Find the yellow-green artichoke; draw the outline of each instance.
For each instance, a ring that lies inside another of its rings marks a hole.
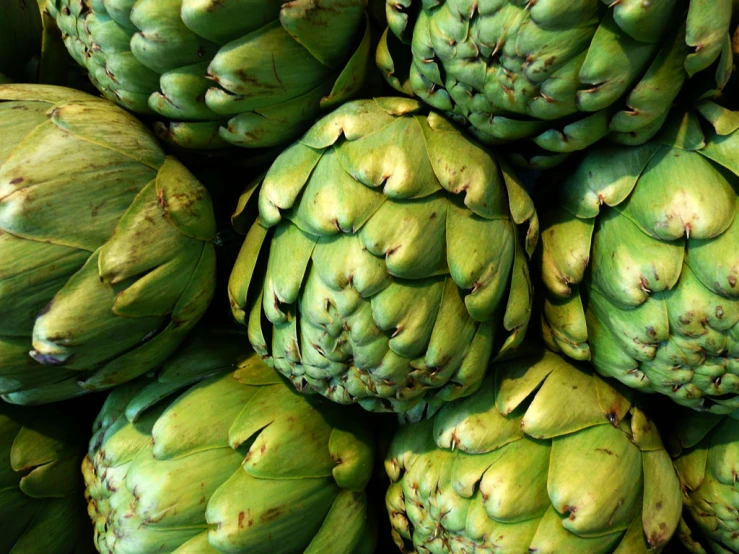
[[[173,353],[207,309],[215,288],[215,220],[208,191],[176,160],[166,156],[157,141],[133,116],[107,101],[66,88],[36,85],[0,85],[0,308],[0,395],[14,404],[48,402],[114,386],[155,368]]]
[[[347,412],[323,399],[301,395],[255,355],[236,357],[222,338],[205,336],[169,360],[156,380],[141,379],[112,390],[96,421],[89,452],[83,464],[90,514],[95,524],[95,544],[102,554],[157,554],[165,552],[208,554],[324,554],[328,553],[371,554],[376,540],[374,527],[365,492],[373,467],[374,445],[364,428],[361,410]],[[215,375],[183,391],[181,386],[210,372]]]
[[[739,551],[739,492],[737,488],[737,476],[739,472],[739,431],[738,414],[726,416],[693,412],[677,418],[670,437],[670,448],[683,488],[685,517],[680,526],[679,537],[686,548],[693,554],[730,554]]]
[[[227,146],[262,147],[281,145],[293,140],[314,122],[320,112],[347,100],[361,89],[369,63],[370,38],[364,0],[297,0],[289,2],[266,0],[49,0],[48,9],[56,18],[70,52],[80,64],[86,66],[93,84],[108,98],[137,113],[155,116],[161,120],[156,130],[161,137],[184,147],[207,149]]]
[[[550,205],[542,233],[542,275],[546,298],[543,311],[544,336],[550,346],[577,360],[591,359],[599,372],[640,390],[665,394],[684,406],[725,414],[739,409],[739,115],[707,102],[699,106],[700,114],[690,113],[672,120],[662,137],[638,147],[598,146],[565,179]]]
[[[567,154],[584,149],[605,137],[623,144],[643,143],[660,129],[674,100],[688,83],[696,85],[695,97],[725,87],[733,68],[730,32],[733,0],[478,0],[386,0],[388,29],[377,52],[377,61],[392,86],[404,92],[414,94],[437,109],[451,114],[479,139],[492,145],[523,140],[511,149],[521,162],[543,166],[560,162]]]
[[[473,393],[482,381],[490,359],[520,344],[531,316],[532,295],[526,259],[538,240],[538,222],[532,201],[510,170],[442,117],[410,99],[380,98],[347,103],[318,122],[310,131],[278,157],[262,181],[247,190],[235,218],[239,226],[249,229],[250,199],[258,197],[259,217],[250,229],[230,279],[229,290],[234,317],[247,326],[253,348],[300,389],[314,390],[340,403],[358,402],[368,410],[405,412],[411,420],[447,401]]]
[[[445,405],[432,419],[402,427],[391,442],[384,466],[392,482],[387,492],[386,503],[396,542],[403,552],[423,554],[473,553],[482,554],[651,554],[662,550],[677,528],[681,510],[680,484],[655,426],[634,403],[607,382],[585,368],[576,367],[554,354],[529,352],[521,358],[499,365],[473,396]]]

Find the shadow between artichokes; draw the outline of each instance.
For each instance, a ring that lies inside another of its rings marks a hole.
[[[673,0],[656,2],[588,0],[573,2],[557,0],[482,0],[474,3],[463,0],[386,0],[388,28],[376,53],[377,63],[391,85],[399,91],[414,95],[463,124],[481,141],[491,144],[513,143],[509,151],[518,163],[545,168],[561,162],[570,153],[583,150],[604,138],[623,144],[641,144],[659,132],[677,95],[687,88],[692,99],[709,95],[725,86],[732,70],[731,38],[732,0]]]
[[[369,23],[365,12],[366,0],[298,0],[286,3],[281,0],[93,0],[49,0],[48,10],[58,22],[68,49],[79,64],[87,67],[92,82],[106,97],[139,114],[163,118],[156,128],[159,137],[185,148],[210,149],[232,145],[261,148],[281,145],[296,139],[322,111],[344,102],[360,91],[369,65],[370,47]]]
[[[443,406],[433,418],[399,428],[384,463],[392,483],[385,498],[397,545],[404,551],[422,554],[445,554],[451,552],[473,552],[483,554],[644,554],[662,551],[679,524],[681,505],[680,485],[656,428],[636,405],[611,384],[584,368],[576,367],[554,353],[528,349],[517,359],[497,365],[474,395]]]
[[[509,169],[444,119],[412,99],[380,98],[350,102],[323,118],[298,141],[280,155],[264,177],[247,189],[233,218],[238,228],[248,233],[230,279],[229,292],[234,318],[246,326],[253,349],[302,390],[314,391],[342,404],[358,402],[367,410],[403,412],[411,420],[449,400],[473,393],[482,381],[490,359],[520,344],[530,319],[532,296],[527,260],[538,239],[538,221],[531,199]],[[251,205],[258,201],[257,222]]]
[[[98,417],[83,468],[97,547],[100,553],[131,554],[179,553],[279,554],[372,553],[376,539],[373,517],[364,492],[373,470],[374,442],[365,429],[361,410],[337,406],[321,398],[302,396],[254,354],[236,356],[234,335],[203,334],[167,362],[155,380],[142,378],[112,390]],[[213,375],[191,386],[184,386],[208,374]]]
[[[595,147],[564,180],[543,225],[541,256],[545,300],[542,321],[545,339],[550,346],[577,360],[591,359],[598,371],[639,390],[665,394],[681,405],[722,414],[730,413],[739,408],[739,153],[739,114],[707,102],[699,105],[697,111],[673,117],[661,137],[638,147]]]
[[[66,88],[35,85],[1,85],[0,90],[0,250],[0,393],[6,401],[25,404],[49,402],[120,384],[160,365],[181,343],[206,310],[213,295],[215,283],[215,223],[209,194],[179,162],[166,156],[154,137],[132,116],[109,102]]]

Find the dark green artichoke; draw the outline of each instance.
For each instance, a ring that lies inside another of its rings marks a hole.
[[[672,447],[676,468],[683,486],[685,519],[681,523],[679,537],[687,549],[693,554],[728,554],[739,552],[739,491],[736,486],[739,473],[739,425],[736,414],[722,417],[711,414],[692,413],[679,418],[674,434]]]
[[[69,413],[75,406],[30,408],[15,406],[0,401],[0,552],[16,554],[81,554],[93,551],[92,530],[85,512],[83,493],[84,486],[79,468],[84,456],[88,433],[81,419],[74,417]]]
[[[601,146],[592,150],[569,176],[557,192],[542,232],[542,274],[546,295],[543,313],[544,336],[549,345],[578,360],[591,359],[598,371],[644,391],[664,393],[683,406],[725,414],[739,409],[739,115],[707,102],[699,107],[702,117],[695,113],[675,118],[661,138],[638,147]]]
[[[373,468],[374,444],[364,429],[360,411],[352,414],[324,400],[302,396],[253,354],[239,358],[235,373],[231,368],[237,361],[233,338],[206,335],[171,358],[154,381],[142,378],[112,391],[97,419],[87,459],[83,465],[90,513],[95,525],[95,543],[102,554],[157,554],[164,552],[203,554],[327,554],[371,554],[377,538],[364,491]],[[216,374],[182,392],[183,385],[210,372]]]
[[[532,294],[526,259],[538,240],[538,222],[531,200],[509,169],[435,113],[411,99],[381,98],[348,103],[324,118],[276,160],[258,187],[247,189],[236,217],[237,223],[248,230],[249,200],[258,189],[259,219],[251,227],[232,274],[229,287],[233,313],[248,328],[250,340],[256,351],[300,388],[313,390],[341,403],[358,402],[368,410],[406,412],[410,418],[420,417],[425,409],[474,392],[484,377],[489,359],[516,346],[522,339],[530,319]]]
[[[606,137],[623,144],[643,143],[660,129],[674,100],[690,78],[702,90],[691,93],[699,96],[724,87],[732,71],[730,30],[733,0],[571,0],[386,0],[389,32],[384,36],[377,53],[377,62],[394,88],[416,95],[435,108],[451,114],[483,142],[498,144],[528,139],[512,148],[521,162],[543,166],[559,163],[566,154],[583,149]]]
[[[681,508],[680,486],[668,454],[655,427],[640,409],[610,384],[584,368],[577,368],[551,352],[534,355],[531,351],[523,358],[499,365],[474,395],[443,406],[434,418],[400,428],[393,440],[384,464],[392,483],[385,498],[396,542],[403,552],[426,554],[471,553],[490,554],[647,554],[662,551],[679,524]]]
[[[139,114],[152,115],[165,120],[156,127],[160,137],[187,148],[219,148],[230,144],[248,147],[277,146],[293,140],[312,124],[319,113],[348,99],[360,90],[369,64],[370,40],[364,0],[299,0],[288,2],[271,0],[50,0],[48,10],[55,16],[71,55],[88,69],[92,82],[106,97]]]
[[[154,138],[132,115],[106,101],[69,89],[47,86],[1,85],[0,96],[0,315],[0,392],[6,400],[17,403],[49,402],[117,385],[160,365],[178,346],[206,310],[215,289],[215,223],[209,194],[181,164],[164,153]]]

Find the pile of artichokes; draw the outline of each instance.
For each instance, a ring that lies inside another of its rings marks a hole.
[[[739,0],[3,0],[0,4],[0,554],[739,554],[739,71]]]

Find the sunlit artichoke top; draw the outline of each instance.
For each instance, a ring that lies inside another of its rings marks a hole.
[[[635,388],[666,394],[682,405],[727,414],[739,408],[739,113],[728,111],[708,102],[700,106],[701,115],[691,113],[673,120],[662,138],[638,147],[604,147],[593,149],[563,183],[542,231],[542,275],[547,294],[543,317],[545,336],[550,345],[577,359],[591,359],[598,370]]]
[[[153,136],[133,116],[111,103],[67,88],[26,85],[0,85],[0,332],[0,394],[8,401],[19,403],[48,402],[114,386],[156,367],[177,348],[210,304],[215,285],[215,219],[208,191],[178,162],[165,154]]]
[[[370,40],[364,0],[299,0],[287,2],[272,0],[50,0],[49,7],[65,37],[66,46],[81,65],[87,66],[92,82],[108,98],[137,113],[154,116],[165,121],[157,127],[160,136],[187,148],[217,148],[232,144],[251,148],[280,145],[297,137],[316,119],[318,112],[349,98],[361,88],[369,62]]]
[[[312,389],[340,403],[360,402],[366,409],[422,413],[427,403],[433,405],[474,392],[481,382],[490,358],[520,343],[530,318],[532,296],[526,257],[538,240],[538,221],[530,198],[507,168],[445,120],[412,99],[382,98],[348,103],[319,121],[300,141],[287,149],[275,162],[258,187],[259,220],[251,227],[231,277],[230,294],[234,316],[246,325],[254,348],[301,389]],[[254,212],[247,207],[254,188],[245,193],[236,222],[241,225]]]
[[[87,431],[84,422],[65,412],[71,407],[19,407],[0,401],[0,545],[0,552],[19,552],[53,554],[84,554],[93,552],[92,533],[82,495],[84,487],[79,468],[84,456]]]
[[[737,490],[737,476],[739,472],[739,425],[737,414],[722,417],[711,414],[692,413],[680,418],[671,435],[671,450],[675,458],[674,462],[683,486],[685,519],[681,524],[679,535],[682,542],[692,554],[726,554],[739,551],[739,494]]]
[[[560,160],[564,154],[584,149],[607,135],[613,140],[624,143],[644,142],[658,130],[685,81],[700,72],[700,85],[709,90],[724,87],[733,66],[729,34],[732,12],[732,0],[674,0],[657,2],[594,0],[479,0],[387,0],[388,30],[377,52],[377,62],[394,88],[414,94],[437,109],[446,111],[465,123],[480,140],[495,144],[532,138],[532,145],[515,148],[527,163],[550,164]]]
[[[669,456],[653,423],[628,399],[607,382],[585,369],[576,367],[550,352],[533,355],[529,349],[525,358],[498,365],[476,394],[443,406],[434,418],[402,427],[393,438],[384,465],[392,483],[385,498],[395,541],[403,552],[423,554],[471,553],[497,554],[528,553],[557,554],[647,554],[661,551],[678,526],[681,506],[680,486]]]
[[[221,337],[199,339],[171,359],[155,380],[144,379],[123,385],[111,392],[96,421],[88,456],[83,464],[90,514],[95,524],[95,544],[102,554],[157,554],[163,552],[270,554],[274,553],[321,554],[328,552],[370,554],[374,547],[373,525],[364,491],[373,468],[374,447],[359,418],[341,412],[327,400],[302,396],[253,354],[239,359],[235,373],[228,368],[238,362]],[[216,372],[213,376],[189,388],[182,386],[200,374]]]

